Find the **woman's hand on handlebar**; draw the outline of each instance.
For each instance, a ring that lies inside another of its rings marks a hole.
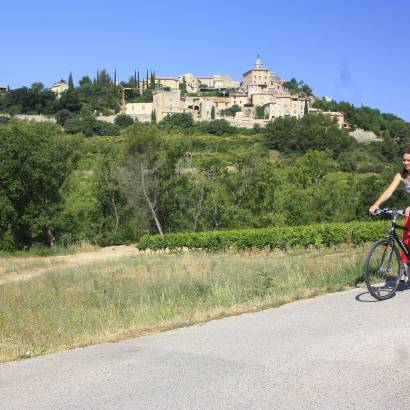
[[[373,204],[369,209],[369,213],[372,215],[374,215],[379,208],[379,206],[375,204]],[[407,216],[407,211],[408,209],[410,213],[410,207],[406,209],[406,214]]]

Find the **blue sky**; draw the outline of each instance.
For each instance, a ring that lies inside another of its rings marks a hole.
[[[117,69],[117,80],[128,79],[135,69],[144,74],[148,68],[163,76],[177,76],[187,72],[197,75],[227,74],[240,81],[243,73],[254,66],[256,54],[260,54],[263,64],[287,80],[293,77],[308,84],[317,96],[327,95],[335,99],[348,101],[358,106],[362,104],[395,114],[410,122],[410,2],[403,0],[288,1],[276,0],[245,1],[241,0],[175,1],[139,1],[119,0],[115,1],[73,0],[4,1],[1,6],[0,35],[1,41],[0,84],[8,84],[14,88],[40,81],[48,86],[72,72],[76,82],[83,75],[95,76],[97,69],[105,68],[111,72]]]

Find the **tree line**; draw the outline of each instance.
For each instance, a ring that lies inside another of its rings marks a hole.
[[[27,122],[13,119],[0,127],[0,248],[6,250],[26,248],[36,244],[71,243],[83,239],[103,245],[135,242],[143,233],[154,233],[294,225],[324,222],[344,222],[367,218],[367,210],[400,167],[400,156],[389,159],[400,143],[394,139],[390,147],[382,143],[359,145],[333,122],[326,117],[311,114],[299,120],[277,119],[269,123],[267,128],[246,136],[238,131],[225,134],[211,134],[199,130],[183,116],[170,117],[162,125],[133,122],[117,137],[87,139],[81,134],[69,135],[57,124]],[[399,192],[390,204],[398,204],[405,199]]]

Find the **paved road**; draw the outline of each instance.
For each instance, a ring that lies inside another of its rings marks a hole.
[[[301,409],[332,408],[401,409],[410,408],[410,290],[399,292],[392,300],[372,303],[364,290],[355,290],[288,304],[276,309],[213,321],[206,324],[112,344],[101,345],[44,356],[28,360],[0,365],[0,409],[260,409]]]

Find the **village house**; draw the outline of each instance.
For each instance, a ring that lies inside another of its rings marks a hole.
[[[65,82],[54,83],[53,86],[49,89],[52,91],[57,95],[57,98],[59,98],[63,92],[67,91],[68,89],[69,88],[67,83]]]

